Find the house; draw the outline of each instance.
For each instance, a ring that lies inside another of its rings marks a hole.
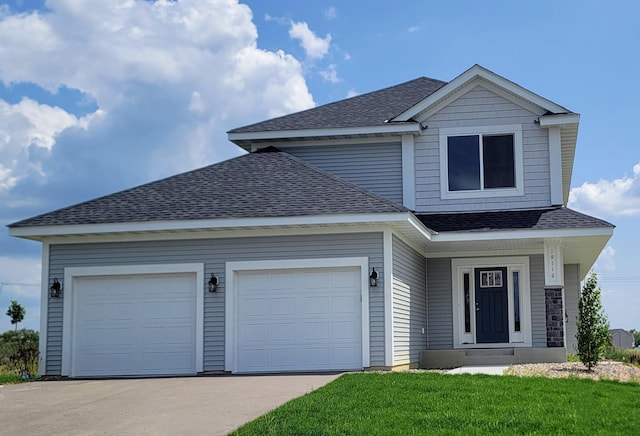
[[[223,372],[242,373],[450,367],[465,364],[563,361],[574,351],[579,284],[613,233],[613,225],[566,208],[580,116],[476,64],[448,83],[423,77],[388,88],[229,131],[228,138],[249,153],[233,159],[11,224],[10,235],[42,242],[41,374],[77,377]]]
[[[611,343],[614,347],[618,349],[633,348],[635,344],[634,337],[632,333],[623,329],[613,329],[608,331],[611,336]]]

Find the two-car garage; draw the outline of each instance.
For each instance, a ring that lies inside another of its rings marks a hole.
[[[368,364],[368,306],[368,289],[363,283],[362,266],[343,261],[318,262],[305,261],[249,262],[228,262],[224,292],[225,308],[224,371],[236,373],[345,370],[362,368]],[[65,270],[64,318],[63,339],[62,373],[74,377],[178,375],[202,373],[213,369],[203,367],[205,291],[204,264],[157,265],[69,268]],[[295,268],[281,268],[292,263]]]

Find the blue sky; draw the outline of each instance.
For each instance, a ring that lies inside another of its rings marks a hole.
[[[187,0],[169,1],[14,0],[0,4],[0,225],[0,332],[11,328],[5,309],[14,298],[28,308],[24,327],[39,329],[40,244],[8,237],[7,223],[239,155],[241,151],[227,141],[225,132],[236,127],[424,76],[449,81],[476,63],[582,115],[573,177],[570,207],[610,221],[618,227],[595,267],[603,293],[603,302],[612,327],[640,329],[640,276],[637,249],[640,239],[640,142],[635,134],[640,96],[640,56],[640,3],[636,1],[542,1],[526,3],[503,0],[440,2],[432,1],[368,2]]]

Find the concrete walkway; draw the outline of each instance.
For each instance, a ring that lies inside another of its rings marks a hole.
[[[229,376],[94,380],[75,380],[34,382],[0,387],[0,434],[17,435],[223,435],[292,399],[319,388],[340,376],[338,374],[302,375]]]
[[[447,372],[447,374],[480,374],[499,375],[503,375],[505,370],[510,367],[507,365],[485,365],[483,366],[465,366],[453,369]]]

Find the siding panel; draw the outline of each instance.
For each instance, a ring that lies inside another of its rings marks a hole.
[[[567,353],[576,353],[577,341],[576,337],[577,331],[578,301],[580,294],[579,265],[571,264],[573,265],[564,265],[565,288],[564,289],[566,332],[565,344]]]
[[[205,292],[204,305],[204,371],[224,370],[224,354],[225,262],[234,261],[344,257],[368,256],[371,264],[383,265],[382,233],[358,233],[354,234],[293,236],[182,240],[50,245],[50,279],[64,277],[64,267],[204,262],[206,280],[214,272],[220,281],[220,290],[215,293]],[[61,368],[63,299],[49,299],[48,312],[46,374],[51,375],[60,374]],[[370,357],[372,366],[384,366],[384,289],[378,288],[381,292],[371,293],[369,302],[370,312]]]
[[[402,183],[402,151],[400,143],[386,143],[382,144],[356,144],[312,146],[306,147],[293,147],[279,146],[280,149],[321,169],[362,187],[399,204],[403,204]]]
[[[393,260],[393,309],[394,365],[417,363],[419,359],[419,353],[426,348],[426,337],[422,333],[422,329],[426,327],[427,316],[426,311],[426,259],[394,235],[392,242]]]
[[[428,312],[427,319],[427,349],[449,349],[453,348],[453,329],[452,304],[451,259],[445,258],[441,259],[427,259],[427,308]]]
[[[530,258],[530,292],[532,324],[532,347],[546,347],[546,310],[544,282],[545,278],[544,273],[544,262],[543,255],[532,255]]]
[[[534,121],[540,114],[533,113],[494,93],[480,86],[476,86],[464,95],[426,120],[428,127],[424,134],[416,138],[415,168],[416,174],[416,210],[421,213],[440,212],[458,212],[502,209],[546,207],[551,205],[551,198],[548,141],[548,131],[539,127]],[[501,125],[521,124],[523,131],[523,165],[524,195],[517,197],[495,197],[476,199],[441,199],[440,182],[439,129],[444,128]],[[531,183],[532,179],[538,182]]]

